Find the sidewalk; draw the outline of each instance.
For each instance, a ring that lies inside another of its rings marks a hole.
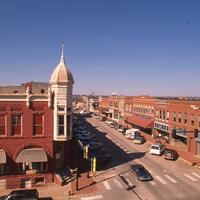
[[[79,178],[78,181],[78,191],[76,191],[76,179],[74,176],[72,179],[67,185],[61,186],[60,186],[55,183],[50,183],[46,184],[43,186],[37,187],[38,193],[39,191],[39,197],[42,199],[40,200],[45,199],[62,200],[66,200],[73,196],[87,194],[92,193],[97,191],[97,187],[95,183],[93,178],[87,178],[87,173],[82,173]],[[0,196],[6,195],[10,193],[13,190],[9,189],[6,189],[8,190],[0,190]]]

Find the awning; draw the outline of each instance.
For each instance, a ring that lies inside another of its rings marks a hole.
[[[29,149],[25,149],[21,151],[17,157],[16,161],[17,163],[28,162],[46,162],[47,160],[47,156],[45,151],[43,150],[45,149],[39,148],[33,148]]]
[[[130,122],[131,123],[135,125],[139,126],[143,128],[153,128],[154,122],[154,120],[152,119],[148,119],[136,116],[136,115],[131,116],[133,117],[128,117],[128,119]]]
[[[4,150],[2,149],[0,149],[0,163],[3,164],[1,163],[6,163],[6,154]]]

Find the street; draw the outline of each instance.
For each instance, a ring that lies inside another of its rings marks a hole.
[[[199,199],[200,193],[199,187],[200,181],[200,170],[191,166],[182,160],[180,159],[173,161],[166,160],[162,157],[149,154],[149,149],[150,145],[147,141],[145,144],[141,145],[134,144],[133,141],[129,140],[116,130],[109,127],[103,122],[91,117],[83,117],[84,122],[87,126],[89,132],[94,133],[100,142],[102,142],[108,151],[112,156],[112,161],[101,169],[97,171],[96,177],[98,192],[94,194],[87,195],[79,197],[72,197],[72,199],[90,200],[95,199],[110,199],[108,200],[116,199],[123,200],[121,199],[150,200],[166,200],[187,199],[195,200]],[[138,181],[134,174],[130,171],[130,165],[135,163],[143,165],[153,175],[153,181],[145,182]]]

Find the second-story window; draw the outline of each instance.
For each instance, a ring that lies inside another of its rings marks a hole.
[[[198,128],[200,128],[200,114],[198,117]]]
[[[191,126],[194,126],[194,114],[191,114]]]
[[[42,135],[43,133],[43,114],[34,114],[33,117],[33,135]]]
[[[60,136],[64,135],[64,115],[58,115],[58,135]]]
[[[13,136],[16,135],[21,135],[21,130],[22,122],[21,118],[23,117],[19,114],[15,114],[17,115],[12,115],[11,119],[12,127],[11,125],[12,128],[11,133]]]
[[[168,122],[169,118],[169,111],[167,111],[166,114],[166,119]]]
[[[162,119],[162,110],[160,110],[159,113],[159,119]]]
[[[187,113],[184,113],[184,125],[188,124],[187,123]]]
[[[7,116],[3,115],[0,115],[0,136],[5,135],[5,117]]]
[[[163,115],[162,118],[164,121],[166,118],[166,114],[165,110],[163,110],[162,115]]]
[[[176,122],[176,112],[173,112],[173,122]]]
[[[178,113],[178,123],[181,123],[181,119],[182,117],[181,113]]]

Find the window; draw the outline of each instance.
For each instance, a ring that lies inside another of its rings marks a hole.
[[[176,122],[176,112],[173,112],[173,122]]]
[[[43,114],[34,114],[33,117],[33,135],[42,135],[43,133]]]
[[[64,135],[64,115],[58,115],[58,134],[59,136]]]
[[[5,115],[0,115],[0,136],[3,135],[5,135]]]
[[[181,119],[182,115],[181,113],[178,113],[178,123],[181,123]]]
[[[159,113],[159,119],[162,119],[162,110],[160,110]]]
[[[164,109],[162,113],[163,114],[162,119],[165,120],[166,118],[166,113]]]
[[[21,135],[21,115],[12,115],[11,119],[12,121],[12,129],[11,134],[14,135]]]
[[[167,111],[166,114],[166,119],[168,122],[169,118],[169,111]]]
[[[184,123],[186,126],[187,122],[187,113],[184,113]]]
[[[191,126],[194,126],[194,114],[191,114]]]
[[[4,174],[4,164],[0,163],[0,173],[1,175]]]
[[[200,129],[200,114],[198,117],[198,126]]]
[[[58,111],[64,111],[64,107],[62,107],[58,106]]]
[[[67,134],[70,135],[71,135],[71,128],[70,127],[71,125],[70,120],[71,122],[71,118],[68,114],[67,119]]]

